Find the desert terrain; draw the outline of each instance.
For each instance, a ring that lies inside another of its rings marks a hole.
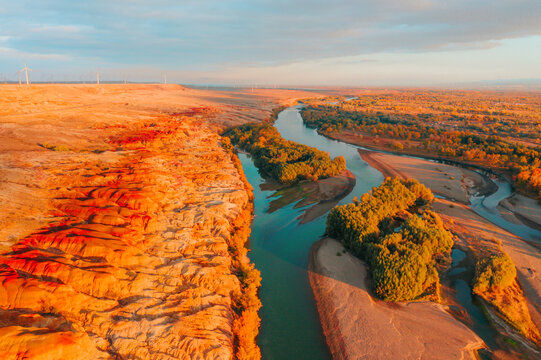
[[[258,354],[254,339],[259,323],[254,309],[238,310],[245,286],[237,275],[239,268],[250,268],[244,245],[248,237],[251,214],[251,189],[243,179],[242,170],[220,144],[219,130],[230,125],[266,119],[277,104],[312,95],[301,91],[265,90],[228,92],[195,90],[175,85],[0,85],[0,233],[0,353],[4,358],[59,359],[138,358],[175,359],[229,359],[241,353]]]

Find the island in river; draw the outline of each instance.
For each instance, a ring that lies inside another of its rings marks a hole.
[[[346,251],[342,245],[334,239],[326,238],[314,243],[310,254],[309,277],[313,289],[326,339],[334,359],[475,359],[475,351],[485,346],[483,341],[465,325],[458,321],[439,304],[430,301],[398,303],[388,303],[376,298],[372,293],[366,266],[363,262]]]
[[[371,328],[369,324],[378,324],[372,319],[366,322],[367,316],[375,317],[377,310],[365,312],[361,309],[377,307],[381,303],[372,296],[366,285],[369,277],[364,277],[363,288],[351,286],[351,274],[366,266],[361,261],[341,251],[341,244],[332,239],[325,239],[315,244],[312,249],[310,278],[318,304],[324,330],[334,358],[387,358],[395,352],[413,351],[407,358],[450,359],[459,357],[448,350],[467,350],[470,357],[475,356],[469,351],[483,347],[482,342],[475,342],[471,336],[455,342],[458,338],[446,333],[446,327],[429,332],[415,332],[424,327],[404,327],[402,331],[386,332],[391,340],[383,346],[373,348],[353,335],[359,331],[356,327],[359,322],[366,324],[362,330],[373,330],[363,338],[374,338],[379,331],[376,327]],[[457,236],[458,246],[465,249],[478,248],[484,241],[500,243],[503,250],[514,260],[525,296],[522,303],[515,306],[525,306],[535,326],[539,329],[539,292],[541,285],[535,273],[540,267],[538,244],[528,242],[496,226],[480,216],[467,206],[469,197],[474,194],[494,192],[494,183],[474,171],[421,159],[365,150],[358,150],[363,159],[387,176],[398,176],[404,178],[416,178],[429,187],[440,197],[433,206]],[[402,303],[390,308],[388,304],[381,305],[379,320],[386,324],[385,317],[393,324],[400,322],[402,312],[402,305],[414,312],[415,307],[423,308],[421,304]],[[439,334],[440,329],[450,341],[431,349],[433,354],[422,346],[416,347],[404,339],[426,339],[433,334]],[[511,329],[500,322],[506,334],[523,343],[522,354],[533,358],[540,352],[536,346],[525,341]],[[512,353],[495,350],[491,356],[510,358]],[[447,292],[446,302],[453,304],[452,295]],[[468,334],[454,329],[451,334]],[[496,315],[492,314],[492,321],[498,321]],[[361,307],[362,299],[368,303]],[[384,351],[382,356],[376,349]],[[354,297],[359,301],[352,301]]]

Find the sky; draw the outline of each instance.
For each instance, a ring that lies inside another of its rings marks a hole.
[[[416,86],[453,84],[514,79],[541,79],[541,0],[287,0],[256,0],[248,1],[226,0],[76,0],[0,0],[0,79],[16,80],[25,60],[32,69],[31,78],[35,81],[87,81],[95,79],[98,70],[102,80],[161,81],[166,73],[168,82],[190,84],[346,86]]]

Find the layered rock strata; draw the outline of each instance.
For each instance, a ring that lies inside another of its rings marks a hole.
[[[54,168],[48,168],[44,192],[50,196],[46,213],[40,215],[46,224],[40,229],[20,238],[1,239],[4,245],[0,257],[0,355],[6,359],[232,359],[238,342],[233,325],[241,320],[234,307],[243,286],[235,273],[240,264],[247,265],[246,250],[238,248],[246,240],[250,216],[249,192],[228,153],[221,148],[219,136],[207,129],[202,122],[185,118],[181,121],[169,120],[147,123],[143,126],[128,125],[120,134],[108,137],[110,149],[84,157],[85,162],[70,162],[69,151],[60,155],[52,150],[50,156],[59,156]],[[232,255],[233,242],[237,248]],[[235,240],[231,234],[242,237]]]

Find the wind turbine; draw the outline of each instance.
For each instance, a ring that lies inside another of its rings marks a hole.
[[[167,75],[168,74],[164,73],[164,84],[167,84]]]
[[[30,82],[29,81],[28,71],[33,71],[32,69],[28,68],[26,62],[24,62],[24,68],[18,71],[18,75],[19,73],[24,71],[26,76],[26,83],[28,86]],[[19,75],[19,84],[21,84],[20,77]]]

